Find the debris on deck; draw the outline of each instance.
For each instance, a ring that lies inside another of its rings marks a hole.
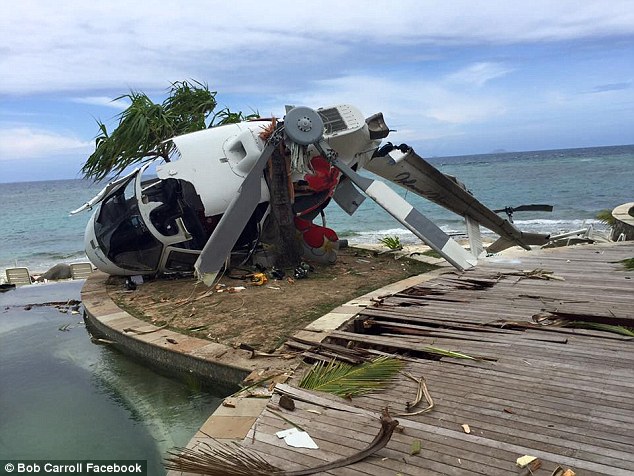
[[[616,326],[630,332],[634,329],[634,271],[625,269],[619,262],[634,256],[634,242],[607,246],[591,245],[522,255],[517,261],[489,259],[476,269],[461,273],[452,272],[394,295],[381,298],[320,344],[293,339],[286,344],[312,362],[328,362],[334,359],[354,365],[384,356],[398,356],[405,366],[384,389],[346,398],[296,387],[299,371],[290,384],[276,384],[271,402],[278,410],[263,412],[240,445],[288,474],[311,474],[303,471],[357,455],[374,442],[379,414],[386,408],[400,419],[387,443],[377,452],[331,473],[349,476],[438,474],[541,475],[608,474],[612,476],[634,474],[632,426],[634,422],[634,343],[628,332],[615,332]],[[274,435],[293,426],[299,426],[310,435],[319,449],[291,448]],[[292,411],[279,404],[282,394],[295,402]],[[530,461],[520,459],[527,455],[535,458]]]

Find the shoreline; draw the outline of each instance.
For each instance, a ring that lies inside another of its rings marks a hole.
[[[607,230],[600,220],[592,218],[570,218],[519,220],[514,221],[524,231],[557,234],[572,231],[592,224],[595,232],[606,234]],[[375,230],[358,230],[341,233],[340,238],[348,241],[351,246],[361,247],[370,246],[380,246],[379,240],[387,236],[398,236],[404,245],[413,246],[426,246],[408,230],[399,227],[395,221],[394,227]],[[27,258],[20,258],[20,253],[16,252],[10,259],[0,266],[0,284],[6,282],[6,269],[16,267],[27,267],[32,275],[39,275],[57,264],[64,263],[68,264],[88,261],[82,249],[73,254],[74,258],[70,259],[53,258],[49,260],[39,260],[34,264],[35,260]],[[465,233],[463,225],[458,231],[452,224],[450,231],[446,226],[441,227],[453,237],[464,237]],[[482,229],[483,239],[494,241],[495,235],[489,233],[487,229]],[[456,224],[460,225],[464,223],[457,219]],[[545,226],[534,226],[542,222]],[[329,223],[329,226],[337,226]],[[347,227],[343,224],[342,229]]]

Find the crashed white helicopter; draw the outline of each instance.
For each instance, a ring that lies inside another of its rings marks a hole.
[[[95,207],[86,229],[85,245],[88,258],[99,269],[111,275],[148,275],[193,271],[206,284],[211,285],[233,251],[241,248],[253,251],[270,225],[270,187],[264,172],[274,151],[283,149],[290,162],[289,181],[294,196],[292,206],[298,237],[302,238],[305,255],[325,261],[335,261],[338,239],[335,232],[312,222],[332,199],[351,216],[367,195],[403,225],[458,269],[473,267],[483,251],[479,233],[479,224],[501,236],[486,251],[497,252],[515,244],[529,250],[531,245],[544,245],[549,239],[549,235],[523,232],[513,224],[482,204],[455,178],[442,173],[405,145],[380,144],[391,133],[380,112],[366,119],[358,109],[348,104],[314,110],[306,107],[288,107],[283,121],[257,120],[211,128],[172,138],[179,158],[156,166],[156,177],[146,180],[142,177],[149,163],[109,184],[94,198],[71,214]],[[465,217],[471,250],[464,248],[384,183],[358,174],[359,169],[365,169]]]

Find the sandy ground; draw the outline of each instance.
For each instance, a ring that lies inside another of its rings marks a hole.
[[[264,285],[255,285],[249,269],[229,270],[233,277],[224,276],[216,288],[209,288],[191,278],[173,279],[160,279],[143,283],[134,291],[125,291],[122,278],[110,278],[108,286],[109,295],[122,308],[139,318],[160,326],[166,326],[174,330],[229,345],[247,344],[261,351],[269,352],[280,346],[288,336],[334,308],[359,296],[393,282],[434,269],[434,265],[406,257],[411,253],[425,251],[426,247],[406,247],[400,254],[386,253],[386,247],[378,247],[374,250],[350,247],[341,250],[334,266],[313,264],[314,270],[304,279],[274,279],[270,277]],[[419,254],[422,259],[434,262],[438,260]],[[286,275],[292,275],[291,269]]]

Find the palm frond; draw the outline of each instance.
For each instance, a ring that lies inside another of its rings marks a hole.
[[[598,330],[622,335],[630,337],[634,337],[634,329],[624,326],[601,323],[584,321],[573,321],[566,324],[567,327],[583,328],[588,329]]]
[[[456,351],[452,351],[432,346],[425,346],[422,351],[436,355],[447,357],[462,359],[473,360],[478,360],[478,358]]]
[[[377,390],[382,388],[396,376],[403,366],[402,361],[389,357],[380,357],[374,360],[355,366],[333,360],[328,363],[320,362],[316,364],[308,371],[299,384],[301,388],[323,391],[344,397],[351,397]]]
[[[195,81],[178,81],[171,84],[168,97],[161,103],[154,103],[144,92],[132,91],[114,99],[124,99],[131,104],[117,116],[119,122],[116,128],[109,134],[104,124],[98,120],[99,133],[95,142],[95,150],[87,159],[81,170],[83,176],[98,181],[112,174],[117,177],[130,165],[147,162],[159,157],[168,162],[175,148],[170,138],[187,133],[205,129],[207,120],[217,105],[215,91],[210,91],[206,84]],[[221,119],[226,122],[237,122],[253,117],[233,112],[226,108],[221,111]],[[216,119],[218,113],[212,117]]]
[[[595,217],[604,224],[609,226],[613,226],[616,224],[616,220],[612,214],[611,210],[602,210],[597,213]]]
[[[630,270],[634,270],[634,257],[626,259],[620,261],[623,265],[625,269]]]
[[[164,465],[166,469],[210,476],[273,476],[285,474],[282,470],[268,463],[256,453],[250,452],[237,445],[231,445],[215,441],[213,445],[207,444],[208,448],[200,446],[195,450],[184,448],[176,448],[169,452]]]
[[[165,469],[209,476],[305,476],[324,472],[354,464],[374,454],[386,446],[390,440],[394,431],[399,424],[398,420],[392,419],[385,407],[380,419],[381,426],[377,434],[367,447],[348,456],[316,466],[302,469],[285,471],[268,463],[260,456],[241,447],[236,442],[233,446],[212,440],[212,444],[204,443],[205,447],[201,444],[195,449],[177,448],[169,452],[165,465]]]

